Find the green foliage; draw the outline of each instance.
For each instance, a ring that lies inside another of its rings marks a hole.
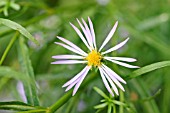
[[[20,10],[20,5],[17,4],[13,1],[15,0],[1,0],[0,3],[0,12],[3,12],[5,16],[8,16],[8,12],[9,8],[11,8],[15,10]]]
[[[10,110],[14,110],[25,111],[37,109],[38,107],[37,108],[30,105],[26,104],[22,102],[14,101],[10,102],[0,102],[0,109]]]
[[[116,106],[115,105],[121,106],[126,108],[129,112],[130,113],[134,113],[134,110],[133,112],[132,108],[129,107],[129,105],[123,102],[115,100],[115,98],[110,97],[106,95],[103,91],[96,87],[94,87],[94,90],[104,98],[105,99],[101,100],[102,104],[101,104],[94,106],[95,109],[99,109],[95,112],[97,113],[103,111],[107,106],[107,113],[112,113],[112,112],[116,113]]]
[[[26,74],[24,75],[29,77],[26,77],[30,79],[31,82],[32,80],[32,84],[28,84],[27,82],[25,83],[23,83],[25,87],[25,91],[27,98],[28,103],[34,105],[39,105],[39,102],[37,94],[37,89],[35,80],[33,68],[30,60],[29,55],[28,49],[24,42],[24,39],[20,38],[19,39],[19,43],[16,45],[18,45],[17,49],[18,51],[18,55],[19,59],[18,57],[21,67],[21,71]]]
[[[2,24],[6,26],[10,27],[10,28],[18,31],[23,35],[37,44],[38,44],[38,43],[32,35],[23,27],[15,22],[12,21],[7,19],[0,18],[0,24]]]
[[[127,79],[131,79],[144,74],[157,69],[165,67],[170,66],[170,61],[161,61],[163,62],[159,62],[152,64],[148,65],[139,69],[135,71],[129,76],[128,77]]]
[[[127,0],[129,1],[121,0],[86,0],[82,2],[81,0],[0,0],[0,112],[7,113],[5,112],[34,113],[91,113],[169,113],[170,109],[167,105],[170,105],[170,75],[169,77],[170,71],[170,54],[169,50],[170,46],[170,9],[168,0],[137,0]],[[61,36],[71,41],[82,48],[86,52],[88,52],[80,38],[77,35],[69,24],[69,21],[78,27],[78,24],[75,18],[83,18],[87,21],[88,16],[90,17],[94,25],[97,44],[98,48],[116,21],[120,21],[118,27],[112,39],[104,49],[110,48],[127,37],[130,37],[129,42],[121,49],[110,54],[110,56],[122,56],[133,57],[137,59],[136,65],[140,66],[140,68],[135,70],[121,67],[117,65],[104,62],[112,69],[122,77],[127,83],[125,86],[125,92],[119,90],[119,96],[111,97],[108,93],[102,82],[99,72],[99,70],[92,69],[83,82],[77,93],[73,98],[72,94],[72,90],[66,93],[62,87],[63,84],[79,72],[85,65],[53,65],[49,64],[54,60],[50,56],[62,54],[68,54],[67,50],[53,43],[59,40],[55,36]],[[22,82],[24,89],[20,88],[19,82]]]

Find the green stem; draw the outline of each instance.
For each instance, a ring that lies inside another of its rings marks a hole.
[[[59,108],[65,104],[72,96],[72,91],[68,91],[65,95],[61,97],[58,101],[51,106],[49,108],[48,113],[53,113]],[[85,88],[89,82],[93,81],[91,80],[95,80],[94,79],[97,75],[97,74],[93,75],[90,75],[90,79],[89,77],[82,86],[81,88],[80,86],[80,90]]]
[[[15,34],[9,43],[1,58],[0,63],[1,66],[6,57],[9,51],[17,38],[19,34],[19,32],[17,30]]]
[[[124,102],[124,94],[122,90],[120,90],[120,101],[123,102]],[[123,107],[125,106],[121,105],[119,109],[119,113],[124,113],[124,108]]]
[[[50,112],[48,113],[53,113],[59,108],[67,102],[71,97],[72,96],[72,92],[70,91],[68,92],[63,96],[54,104],[49,108]]]

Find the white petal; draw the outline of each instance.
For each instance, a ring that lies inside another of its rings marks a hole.
[[[77,46],[71,42],[61,37],[57,36],[57,38],[64,42],[75,49],[76,49],[80,52],[82,52],[80,53],[85,55],[83,56],[87,56],[87,53],[86,53],[81,49]]]
[[[101,66],[101,70],[102,69],[104,74],[111,85],[116,94],[119,95],[118,89],[117,88],[113,82],[110,77],[102,68]]]
[[[87,61],[83,61],[75,60],[60,60],[58,61],[53,62],[50,64],[81,64],[79,63],[83,64],[81,63],[87,63]]]
[[[55,55],[57,56],[52,56],[52,58],[57,59],[84,59],[86,57],[75,55]]]
[[[118,22],[117,20],[112,29],[104,41],[102,45],[99,50],[100,52],[102,49],[108,42],[112,37],[117,27],[118,23]]]
[[[114,95],[105,77],[101,68],[99,66],[99,69],[103,82],[104,83],[106,88],[113,97]]]
[[[104,52],[100,53],[103,55],[111,52],[117,50],[126,44],[129,39],[128,37],[127,39],[113,47],[109,49]]]
[[[137,60],[133,58],[121,57],[106,57],[105,55],[104,59],[105,58],[113,60],[116,60],[129,62],[133,62],[137,61]]]
[[[73,91],[72,97],[73,96],[75,95],[77,91],[80,86],[80,85],[83,81],[91,67],[92,66],[88,66],[86,71],[85,72],[82,76],[78,83],[76,85]]]
[[[89,42],[91,47],[94,49],[93,45],[93,41],[92,36],[90,30],[88,26],[82,17],[82,21],[85,27],[88,37],[86,38],[89,38]]]
[[[65,87],[71,84],[75,81],[81,76],[85,73],[88,68],[88,67],[87,65],[84,69],[75,76],[70,80],[63,85],[62,87]]]
[[[91,47],[90,48],[92,48],[92,42],[91,42],[87,32],[86,30],[78,19],[77,20],[86,38],[88,42],[88,43]],[[89,49],[91,50],[93,49]]]
[[[78,28],[71,23],[70,24],[79,36],[84,43],[87,47],[90,51],[91,49],[86,40]]]
[[[83,76],[80,76],[79,78],[74,81],[66,88],[65,92],[66,92],[71,89],[74,85],[78,83]]]
[[[84,56],[85,55],[81,53],[77,50],[69,46],[62,43],[56,42],[54,43],[57,44],[61,46],[62,46],[67,49],[80,55]]]
[[[105,59],[107,60],[117,64],[125,67],[132,68],[140,68],[137,66],[135,66],[125,63],[119,61],[113,60],[106,58]]]
[[[92,36],[93,42],[95,49],[97,49],[95,37],[95,32],[94,31],[93,24],[90,18],[88,16],[89,26],[90,24],[90,29]]]
[[[114,76],[109,73],[109,71],[105,70],[105,71],[110,77],[114,82],[121,90],[125,91],[123,87],[120,83]],[[105,69],[104,67],[103,69]]]
[[[109,72],[110,74],[111,75],[117,79],[121,82],[125,84],[126,84],[126,80],[125,82],[121,77],[108,67],[106,65],[102,64],[102,65],[105,69],[105,70]]]

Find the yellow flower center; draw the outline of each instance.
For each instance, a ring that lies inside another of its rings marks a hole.
[[[96,66],[94,67],[99,66],[101,65],[101,63],[102,57],[100,53],[95,50],[92,50],[85,59],[88,61],[88,65],[91,66]]]

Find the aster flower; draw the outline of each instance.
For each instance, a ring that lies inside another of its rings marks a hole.
[[[91,52],[87,53],[85,52],[80,48],[68,40],[64,38],[58,36],[56,37],[64,43],[56,42],[54,43],[58,45],[59,45],[77,54],[78,55],[59,55],[53,56],[51,57],[58,60],[50,64],[86,64],[86,65],[82,71],[81,71],[70,80],[63,85],[62,87],[67,87],[65,91],[67,91],[74,87],[73,94],[72,93],[73,97],[76,93],[81,84],[91,68],[94,67],[98,68],[102,78],[103,82],[109,93],[113,96],[114,96],[114,91],[118,96],[119,94],[117,87],[118,87],[122,90],[125,91],[122,85],[120,84],[122,83],[126,84],[126,81],[124,80],[117,74],[111,69],[107,66],[105,65],[103,61],[106,60],[125,67],[130,68],[138,68],[138,66],[134,66],[123,62],[134,62],[137,60],[133,58],[121,57],[112,57],[106,56],[106,54],[114,51],[119,49],[124,45],[126,44],[129,39],[129,38],[126,39],[122,42],[116,45],[105,51],[102,51],[102,50],[112,37],[117,27],[118,23],[117,21],[103,42],[100,48],[98,49],[97,50],[95,35],[92,22],[90,18],[88,16],[88,20],[89,26],[82,18],[82,24],[77,18],[77,21],[81,28],[83,32],[83,35],[81,32],[78,28],[71,23],[70,24],[79,36],[89,50]]]

